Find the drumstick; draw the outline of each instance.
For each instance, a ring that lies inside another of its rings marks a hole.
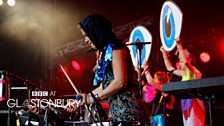
[[[79,93],[77,89],[73,83],[68,75],[60,63],[60,66],[63,72],[67,78],[73,88],[78,95]]]
[[[77,89],[70,78],[69,77],[67,73],[65,71],[61,64],[60,65],[60,66],[63,72],[72,86],[76,93],[79,94],[78,90]],[[97,124],[95,119],[91,111],[91,109],[90,111],[87,105],[87,104],[84,105],[85,107],[90,113],[92,117],[94,122]],[[80,100],[79,99],[79,101],[80,101]]]
[[[76,93],[79,94],[78,90],[77,89],[73,83],[70,78],[65,71],[61,64],[60,65],[60,66],[63,72],[69,81]],[[85,107],[90,113],[95,123],[96,123],[96,120],[95,120],[93,115],[91,111],[91,109],[90,111],[87,105],[87,104],[84,105]],[[79,99],[79,101],[80,101],[80,100]]]
[[[79,93],[77,89],[68,75],[60,63],[60,66],[63,72],[67,78],[73,88],[78,95]],[[78,105],[81,101],[82,100],[78,100],[78,104],[77,102]],[[84,106],[87,108],[88,108],[86,105]]]

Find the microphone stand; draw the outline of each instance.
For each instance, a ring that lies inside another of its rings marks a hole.
[[[97,114],[98,117],[97,117],[99,121],[101,126],[103,126],[103,124],[101,118],[102,116],[104,119],[105,120],[109,119],[108,118],[108,116],[103,109],[101,104],[100,104],[98,100],[92,92],[90,92],[91,97],[93,98],[95,103],[95,107]]]
[[[99,122],[100,122],[100,126],[104,126],[103,125],[101,118],[101,112],[100,114],[98,106],[99,105],[95,104],[95,109],[97,113],[97,117]]]
[[[8,126],[11,126],[11,107],[8,107],[8,117],[7,121],[9,122],[7,122]],[[11,99],[11,83],[9,79],[8,78],[5,80],[8,80],[8,85],[7,83],[8,87],[8,98]]]
[[[142,53],[143,45],[147,44],[151,44],[151,42],[131,42],[133,43],[128,43],[125,45],[135,45],[137,50],[137,62],[139,70],[138,68],[138,73],[139,87],[139,91],[141,97],[142,95],[142,79],[141,72],[142,74],[141,65],[142,65],[141,58]],[[139,65],[138,63],[139,60]]]

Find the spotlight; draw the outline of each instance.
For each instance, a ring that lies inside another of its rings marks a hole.
[[[63,66],[63,70],[64,69],[66,73],[69,73],[68,67],[67,66]],[[59,66],[58,68],[58,72],[63,75],[64,75],[64,74],[61,68]]]
[[[200,55],[200,60],[205,63],[209,62],[210,61],[210,57],[209,53],[205,52],[202,52]]]
[[[7,2],[9,6],[14,6],[15,4],[15,0],[8,0]]]
[[[73,68],[76,70],[80,70],[80,66],[78,62],[76,60],[72,60],[71,65],[72,63]]]
[[[221,41],[220,49],[221,51],[222,57],[224,57],[223,54],[224,56],[224,37]]]
[[[0,6],[3,5],[3,0],[0,0]]]

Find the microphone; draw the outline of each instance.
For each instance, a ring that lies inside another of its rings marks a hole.
[[[97,108],[100,115],[103,115],[101,116],[105,119],[103,120],[107,120],[108,119],[108,115],[106,113],[103,109],[102,105],[100,104],[98,100],[92,92],[90,92],[91,97],[93,98],[94,102],[95,103]]]
[[[153,42],[135,42],[129,43],[129,42],[125,44],[127,45],[140,45],[151,44]]]
[[[97,49],[90,47],[92,48],[87,49],[86,52],[87,53],[93,52],[98,50]]]

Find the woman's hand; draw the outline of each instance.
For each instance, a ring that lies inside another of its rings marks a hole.
[[[87,104],[85,103],[89,104],[90,102],[89,98],[90,99],[89,95],[88,95],[84,93],[82,94],[77,95],[75,100],[72,101],[74,102],[71,102],[67,103],[65,110],[68,112],[73,112],[74,111],[81,106]]]
[[[163,46],[162,47],[161,45],[160,50],[162,53],[165,52],[166,52]]]
[[[139,70],[139,66],[134,66],[135,71],[138,72]]]
[[[176,38],[178,39],[175,39],[177,45],[181,45],[182,42],[180,38]]]
[[[142,65],[143,66],[143,70],[148,69],[148,62],[145,60]]]

